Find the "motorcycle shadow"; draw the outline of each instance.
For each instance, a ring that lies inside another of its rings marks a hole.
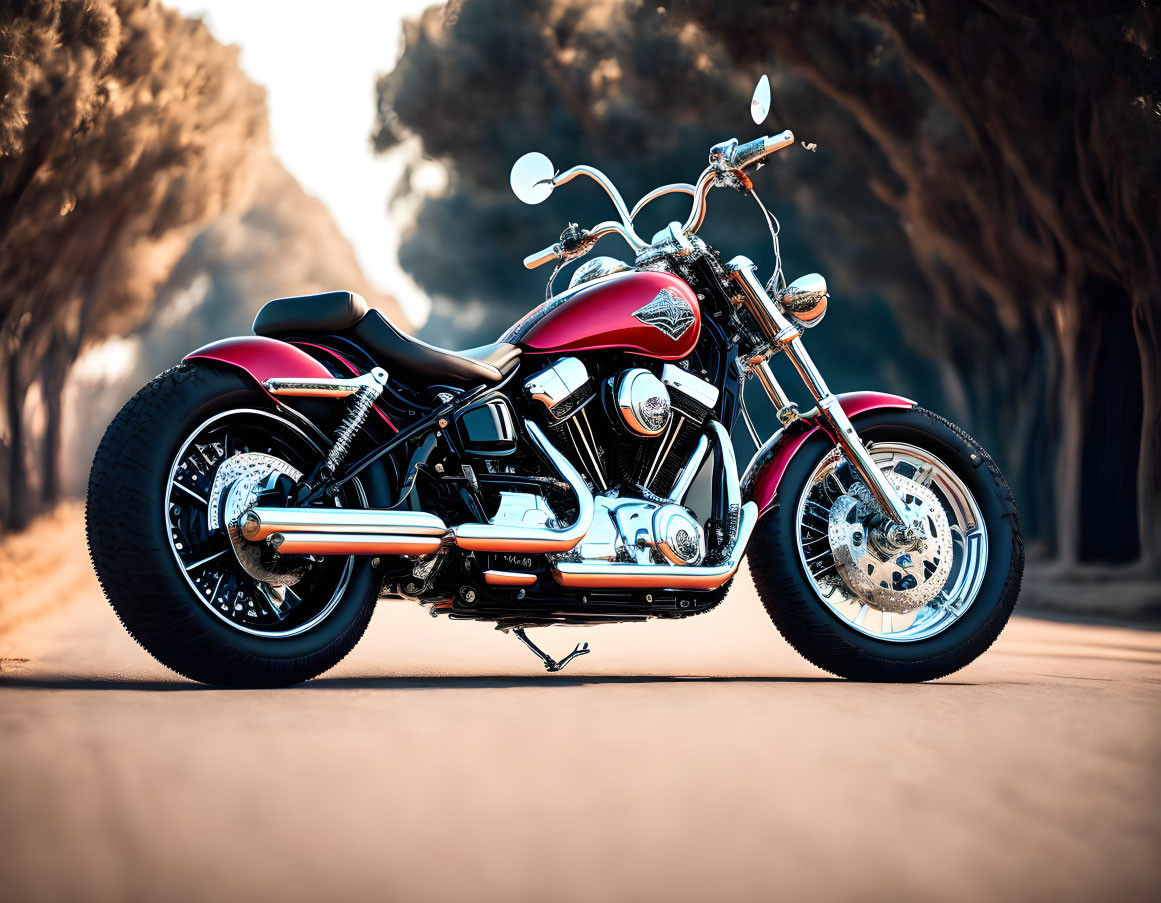
[[[320,677],[306,683],[280,688],[278,692],[310,690],[376,690],[399,691],[465,689],[493,689],[655,684],[660,685],[725,683],[736,684],[839,684],[851,682],[832,676],[777,676],[757,675],[735,676],[703,675],[682,676],[668,675],[497,675],[334,677]],[[86,678],[82,677],[24,676],[8,674],[0,677],[0,689],[77,691],[186,692],[256,692],[204,685],[181,679]],[[911,686],[974,686],[966,682],[941,681]]]

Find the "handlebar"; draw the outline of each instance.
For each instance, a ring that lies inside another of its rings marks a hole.
[[[584,255],[601,236],[613,233],[620,234],[636,253],[651,246],[637,235],[632,221],[645,206],[658,198],[671,193],[685,193],[693,195],[693,207],[681,231],[687,235],[695,234],[704,220],[708,193],[724,176],[756,164],[769,155],[794,143],[792,130],[786,130],[779,135],[762,137],[741,145],[734,138],[716,145],[710,150],[710,166],[701,174],[696,185],[675,182],[647,192],[629,212],[616,186],[601,171],[586,165],[575,166],[553,178],[554,187],[568,182],[580,175],[586,175],[598,182],[608,194],[621,218],[621,222],[606,221],[588,231],[578,247],[565,251],[560,241],[524,258],[524,267],[532,269],[562,258],[570,259]]]
[[[735,169],[743,169],[758,162],[765,157],[789,145],[794,143],[794,135],[789,129],[776,136],[766,136],[738,146],[734,149],[729,162],[729,166]]]
[[[558,259],[560,255],[559,243],[556,243],[525,257],[523,262],[526,269],[534,269]]]

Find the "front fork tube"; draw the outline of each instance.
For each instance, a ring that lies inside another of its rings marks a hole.
[[[836,398],[830,391],[803,344],[799,327],[787,317],[769,296],[757,275],[756,266],[745,257],[736,257],[728,264],[727,271],[742,290],[743,299],[751,313],[772,338],[772,342],[783,349],[816,401],[819,420],[826,426],[851,465],[863,480],[883,512],[899,525],[909,526],[912,518],[908,507],[894,487],[874,462]],[[798,417],[797,408],[790,400],[774,375],[767,358],[763,357],[750,365],[778,413],[779,420],[786,425]]]

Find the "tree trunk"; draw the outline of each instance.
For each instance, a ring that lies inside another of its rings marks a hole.
[[[8,494],[7,528],[17,530],[26,526],[33,513],[27,483],[28,474],[25,453],[24,402],[27,386],[20,354],[14,349],[9,358],[7,370],[5,407],[10,447],[7,478]]]
[[[1133,319],[1133,327],[1141,368],[1142,406],[1142,422],[1137,479],[1138,517],[1142,567],[1148,575],[1161,577],[1161,459],[1161,369],[1158,364],[1161,341],[1158,331],[1156,298],[1149,298],[1135,308]]]
[[[1143,416],[1142,369],[1133,327],[1132,305],[1123,287],[1109,280],[1090,276],[1083,287],[1089,302],[1080,339],[1084,345],[1079,363],[1083,384],[1081,479],[1078,504],[1078,560],[1084,563],[1127,564],[1138,562],[1142,553],[1138,516],[1138,473],[1148,465],[1141,459],[1141,436]]]
[[[1055,539],[1056,559],[1064,567],[1074,566],[1078,557],[1078,535],[1080,464],[1083,440],[1081,395],[1083,386],[1079,370],[1079,324],[1075,308],[1068,304],[1057,311],[1056,336],[1060,351],[1060,372],[1059,393],[1057,400],[1059,423],[1055,465]]]
[[[45,427],[40,449],[41,499],[43,509],[50,509],[59,503],[61,496],[61,479],[60,472],[63,426],[63,393],[72,357],[59,339],[54,339],[41,364],[40,382],[45,410]]]

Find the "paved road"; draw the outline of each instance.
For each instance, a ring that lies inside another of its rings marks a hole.
[[[922,686],[856,685],[828,679],[795,656],[764,618],[744,573],[722,610],[686,622],[537,632],[553,653],[588,638],[595,650],[562,675],[547,676],[518,642],[480,625],[431,620],[417,607],[383,604],[361,646],[336,671],[304,687],[267,693],[202,689],[166,673],[125,636],[79,560],[40,575],[64,600],[44,613],[26,599],[0,625],[0,891],[6,900],[514,900],[951,899],[1159,899],[1161,871],[1161,633],[1017,619],[985,659],[947,680]]]

